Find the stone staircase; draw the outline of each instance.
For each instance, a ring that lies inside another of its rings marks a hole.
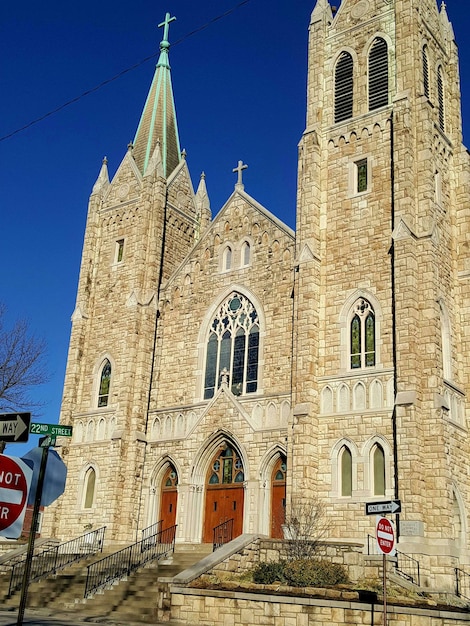
[[[149,563],[145,568],[134,573],[87,600],[83,598],[87,571],[86,566],[114,551],[108,546],[104,553],[75,564],[46,579],[30,584],[28,594],[27,610],[39,610],[42,616],[73,613],[73,619],[97,621],[110,620],[126,623],[133,622],[156,623],[157,607],[165,608],[168,583],[174,576],[208,555],[212,550],[212,544],[184,546],[177,545],[172,560]],[[9,575],[0,574],[0,605],[3,610],[17,610],[20,600],[20,591],[8,598]]]

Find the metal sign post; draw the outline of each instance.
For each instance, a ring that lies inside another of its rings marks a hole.
[[[22,586],[21,596],[18,613],[17,626],[22,626],[23,622],[27,599],[27,593],[34,549],[36,530],[39,516],[39,512],[43,488],[49,447],[43,447],[37,487],[30,532]]]
[[[376,536],[378,548],[383,553],[383,626],[387,626],[387,582],[386,559],[387,555],[391,555],[395,553],[395,530],[391,521],[384,517],[378,516],[376,520]]]

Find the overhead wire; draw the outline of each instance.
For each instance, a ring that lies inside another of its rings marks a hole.
[[[13,131],[1,137],[0,142],[4,141],[20,133],[52,116],[89,95],[96,92],[105,86],[113,82],[151,60],[159,56],[160,52],[158,51],[116,74],[110,78],[103,81],[97,85],[83,92],[77,96]],[[204,24],[185,35],[171,44],[173,47],[180,44],[191,37],[206,29],[216,22],[231,14],[251,0],[243,0],[230,9],[216,16]]]

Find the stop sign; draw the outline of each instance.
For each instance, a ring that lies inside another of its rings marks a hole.
[[[23,524],[29,488],[32,476],[32,469],[19,458],[9,457],[5,455],[0,455],[0,535],[9,538],[17,538],[20,536]]]
[[[376,536],[377,542],[379,549],[382,553],[387,555],[393,553],[395,546],[395,533],[393,525],[391,521],[384,517],[378,517],[376,524]]]

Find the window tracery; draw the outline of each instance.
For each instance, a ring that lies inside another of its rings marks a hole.
[[[371,304],[363,298],[360,298],[353,307],[353,315],[350,324],[350,365],[351,369],[356,369],[375,366],[376,360],[375,314]]]
[[[258,383],[259,333],[259,321],[257,312],[252,303],[244,295],[234,292],[223,303],[218,310],[211,323],[207,345],[204,390],[204,399],[212,398],[223,381],[228,383],[233,394],[238,395],[256,392]]]

